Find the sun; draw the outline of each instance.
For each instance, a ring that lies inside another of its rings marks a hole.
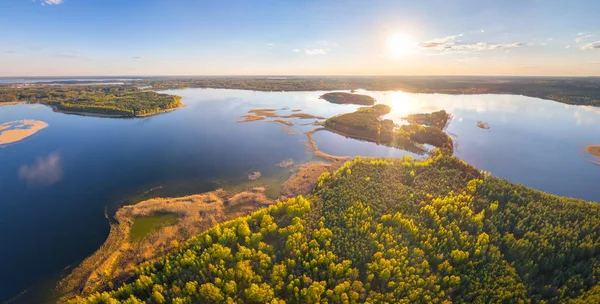
[[[394,58],[401,58],[411,54],[416,51],[416,43],[414,39],[408,35],[401,33],[396,33],[388,37],[387,44],[387,50],[390,55]]]

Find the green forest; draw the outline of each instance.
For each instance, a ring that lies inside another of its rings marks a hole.
[[[347,104],[368,105],[374,105],[376,100],[372,97],[367,95],[356,94],[344,92],[330,92],[332,93],[327,93],[320,96],[320,99],[323,99],[332,103],[341,104]]]
[[[425,153],[425,149],[419,145],[424,144],[428,144],[442,149],[443,153],[452,154],[453,150],[453,140],[442,130],[451,116],[443,110],[428,114],[416,114],[410,115],[407,119],[412,124],[399,126],[389,119],[381,119],[381,116],[387,114],[391,111],[390,107],[384,104],[377,104],[371,107],[363,107],[352,113],[348,113],[335,116],[328,119],[325,124],[326,128],[346,136],[369,141],[402,149],[421,154]]]
[[[41,103],[51,106],[56,110],[62,112],[89,113],[125,117],[143,116],[160,113],[168,110],[177,108],[181,106],[181,97],[140,90],[133,86],[101,85],[90,85],[88,86],[38,86],[22,88],[0,87],[0,102],[24,102]]]
[[[235,220],[223,223],[191,239],[170,255],[139,267],[132,279],[123,283],[116,283],[106,291],[71,299],[71,303],[311,303],[466,303],[555,303],[559,302],[596,303],[600,301],[600,207],[594,203],[546,194],[490,176],[453,157],[438,153],[426,160],[416,161],[409,157],[398,159],[373,159],[359,158],[345,164],[335,172],[322,174],[314,191],[306,197],[297,197]]]

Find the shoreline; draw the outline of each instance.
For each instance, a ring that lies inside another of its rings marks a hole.
[[[138,115],[133,116],[116,114],[103,114],[101,113],[87,112],[69,111],[61,110],[54,106],[48,105],[54,111],[52,112],[70,115],[76,115],[89,117],[112,118],[132,119],[139,118],[143,118],[166,113],[188,106],[183,104],[181,106],[174,108],[162,110],[158,112]]]
[[[316,142],[313,137],[313,134],[319,131],[328,130],[325,128],[319,128],[312,130],[305,133],[307,135],[308,139],[307,147],[312,151],[314,156],[333,163],[339,162],[343,162],[351,160],[353,158],[350,156],[337,156],[325,153],[319,150]]]
[[[76,295],[87,295],[104,289],[109,282],[121,282],[130,277],[138,266],[146,262],[151,261],[177,249],[190,238],[220,223],[240,217],[275,203],[275,200],[268,199],[265,195],[264,187],[253,187],[242,191],[227,191],[222,189],[178,197],[152,198],[119,208],[112,218],[107,217],[110,227],[109,233],[103,244],[66,274],[60,280],[56,285],[55,291],[58,302],[64,302]],[[130,233],[136,218],[153,215],[161,212],[175,214],[179,220],[175,224],[161,227],[145,236],[142,240],[132,241]]]
[[[4,106],[13,105],[23,104],[27,104],[30,102],[24,102],[18,101],[16,102],[0,102],[0,107]]]
[[[150,262],[178,249],[190,239],[220,223],[227,222],[269,206],[277,202],[309,193],[317,184],[319,176],[326,172],[333,172],[343,164],[339,161],[331,163],[315,161],[301,164],[293,169],[294,173],[281,184],[282,193],[278,199],[268,198],[265,186],[258,184],[249,186],[239,190],[229,190],[221,188],[211,191],[177,197],[155,198],[146,199],[132,205],[121,206],[111,217],[105,212],[110,228],[107,238],[92,254],[75,264],[70,265],[61,276],[54,289],[54,297],[60,304],[76,296],[85,296],[126,280],[132,276],[139,265]],[[131,239],[131,231],[136,218],[154,215],[158,213],[174,213],[178,219],[175,224],[163,226],[148,234],[141,240],[135,241]],[[284,160],[277,165],[283,168],[287,168],[293,165],[289,160]]]

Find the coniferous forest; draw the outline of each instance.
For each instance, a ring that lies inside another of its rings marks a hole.
[[[307,197],[297,197],[235,220],[221,224],[191,239],[170,255],[153,262],[142,265],[131,280],[115,284],[106,291],[70,300],[74,303],[353,303],[361,302],[376,303],[559,303],[600,303],[600,206],[594,203],[546,194],[490,176],[453,157],[438,153],[427,160],[415,161],[408,157],[393,160],[356,158],[331,174],[326,173],[319,178],[317,187]]]

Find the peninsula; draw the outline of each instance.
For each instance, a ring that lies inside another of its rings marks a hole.
[[[449,119],[449,115],[445,111],[441,111],[429,114],[416,114],[408,117],[408,119],[414,122],[420,121],[427,125],[422,125],[414,123],[409,125],[396,125],[391,119],[381,119],[381,116],[389,113],[391,109],[388,105],[378,104],[371,107],[363,107],[352,113],[343,114],[329,118],[326,122],[325,127],[328,130],[346,136],[402,149],[412,152],[422,154],[426,152],[425,148],[420,145],[424,144],[428,144],[442,149],[445,153],[452,154],[453,150],[453,143],[451,138],[444,132],[440,126],[444,126]]]
[[[6,86],[0,86],[0,104],[17,102],[40,103],[52,107],[54,111],[69,114],[104,117],[143,117],[167,112],[182,107],[181,97],[145,90],[141,90],[134,86],[126,85],[122,86],[116,85],[59,86],[39,85],[22,88],[14,88]]]

